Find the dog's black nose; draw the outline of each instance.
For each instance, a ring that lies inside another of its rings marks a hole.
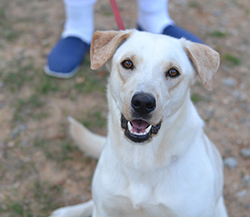
[[[142,93],[137,93],[133,96],[131,101],[131,105],[134,110],[140,114],[147,114],[153,111],[156,107],[156,102],[154,96],[152,94],[146,93],[140,92]]]

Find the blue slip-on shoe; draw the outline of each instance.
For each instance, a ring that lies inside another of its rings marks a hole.
[[[89,51],[90,45],[86,43],[80,39],[76,37],[67,37],[59,40],[55,46],[53,48],[48,56],[47,60],[47,64],[44,69],[45,73],[48,75],[59,78],[69,78],[75,75],[79,68],[83,60],[85,54]]]
[[[174,25],[170,25],[168,26],[164,29],[162,34],[177,38],[181,38],[183,37],[193,42],[204,44],[204,42],[203,42],[196,36],[186,30]]]
[[[179,39],[183,37],[193,42],[204,44],[204,42],[203,42],[196,36],[186,30],[174,25],[170,25],[166,27],[161,34],[167,35],[172,37],[177,38]],[[144,31],[138,24],[137,29],[140,31]]]

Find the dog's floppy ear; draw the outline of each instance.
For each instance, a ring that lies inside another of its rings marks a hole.
[[[90,52],[91,62],[91,69],[95,70],[98,69],[104,65],[112,56],[119,45],[130,36],[131,32],[132,31],[96,31],[93,36],[92,41]]]
[[[193,63],[197,72],[197,73],[203,84],[208,90],[212,90],[213,86],[212,81],[213,76],[217,71],[219,67],[220,62],[220,58],[219,53],[214,50],[211,48],[205,45],[197,43],[189,42],[188,44],[187,42],[185,47],[190,59]]]

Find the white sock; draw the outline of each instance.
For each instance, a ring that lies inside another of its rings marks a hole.
[[[137,0],[138,8],[138,24],[143,30],[154,33],[162,33],[165,28],[166,27],[174,23],[174,22],[170,17],[168,13],[168,0]]]
[[[90,44],[91,43],[94,30],[94,5],[97,0],[64,0],[65,5],[66,21],[64,26],[64,30],[61,36],[63,38],[71,36],[77,37],[84,41],[85,42]]]

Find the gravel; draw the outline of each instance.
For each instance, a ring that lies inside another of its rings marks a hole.
[[[246,190],[243,190],[239,192],[238,191],[237,196],[241,198],[242,197],[246,196],[247,192]]]
[[[238,164],[238,162],[236,158],[232,157],[228,157],[224,159],[224,165],[229,168],[231,169],[235,168]]]
[[[242,179],[243,183],[247,183],[246,184],[250,183],[250,176],[248,175],[247,175],[243,178]]]
[[[21,125],[12,130],[11,138],[14,139],[15,139],[20,132],[25,130],[27,128],[23,125]]]
[[[241,156],[243,156],[245,158],[250,158],[250,149],[243,148],[245,149],[241,149],[240,152]]]
[[[226,78],[222,80],[223,84],[230,87],[234,87],[236,84],[236,80],[233,78],[229,77],[227,78]]]

